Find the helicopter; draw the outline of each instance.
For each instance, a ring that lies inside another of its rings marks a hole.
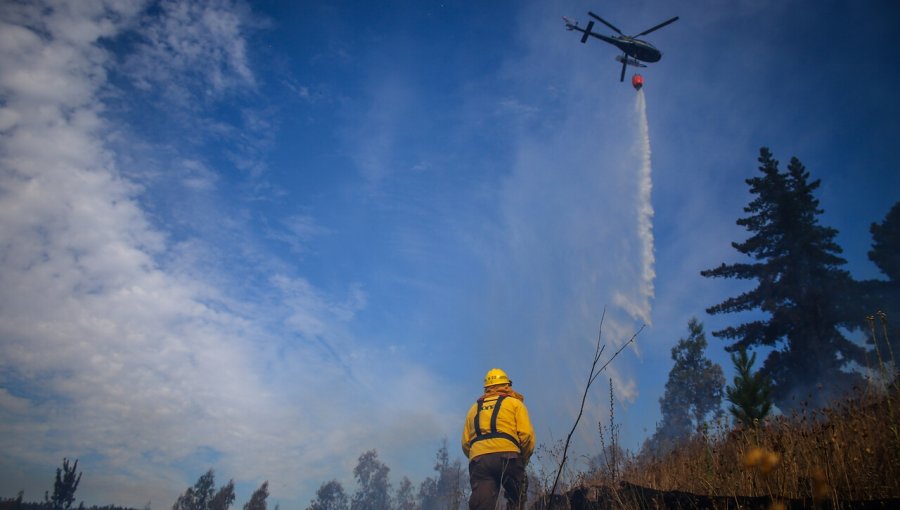
[[[646,35],[678,20],[677,16],[633,36],[626,36],[619,29],[589,10],[589,15],[613,30],[620,35],[606,36],[593,32],[594,20],[589,21],[585,28],[579,27],[577,21],[572,21],[565,17],[563,19],[567,30],[582,32],[581,42],[586,43],[589,37],[592,36],[615,46],[624,52],[624,55],[617,56],[616,60],[622,63],[620,82],[624,80],[627,65],[638,67],[647,67],[640,62],[652,63],[661,60],[662,53],[655,46],[637,37]]]

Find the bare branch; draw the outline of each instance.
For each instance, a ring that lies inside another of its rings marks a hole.
[[[596,349],[589,374],[587,379],[587,383],[583,393],[579,412],[573,426],[568,435],[564,445],[562,456],[557,472],[554,483],[549,494],[551,503],[553,494],[555,494],[563,468],[567,460],[567,454],[571,440],[583,414],[588,393],[591,386],[596,379],[623,350],[630,344],[631,344],[644,328],[645,324],[626,342],[603,364],[598,367],[606,346],[602,342],[603,323],[604,323],[606,310],[604,306],[603,313],[601,319]]]

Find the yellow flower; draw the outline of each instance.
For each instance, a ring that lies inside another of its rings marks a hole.
[[[755,467],[759,465],[761,461],[765,454],[764,450],[758,447],[754,447],[747,451],[744,456],[742,460],[743,465],[747,468]]]
[[[827,481],[827,477],[824,471],[820,468],[815,468],[812,473],[812,497],[817,500],[828,499],[831,493],[831,488]]]
[[[761,474],[767,474],[774,470],[780,460],[779,454],[772,452],[766,451],[760,464],[758,468]]]
[[[742,462],[745,468],[756,468],[761,474],[765,475],[769,473],[776,467],[780,460],[779,454],[758,447],[754,447],[747,451],[742,460]]]

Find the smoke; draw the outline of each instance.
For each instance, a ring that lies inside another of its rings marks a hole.
[[[636,111],[638,119],[639,140],[638,145],[640,160],[640,167],[638,177],[638,200],[637,204],[638,220],[638,238],[640,243],[641,263],[641,276],[639,292],[640,302],[640,316],[647,324],[651,324],[650,314],[651,308],[650,302],[654,295],[655,263],[652,221],[654,212],[651,200],[652,183],[651,174],[651,154],[649,132],[646,111],[646,103],[644,94],[642,89],[637,91],[636,98]]]

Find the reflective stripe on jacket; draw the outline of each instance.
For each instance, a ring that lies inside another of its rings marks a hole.
[[[533,452],[535,443],[533,429],[524,403],[516,398],[500,394],[494,394],[481,397],[469,410],[462,436],[462,448],[465,455],[470,459],[489,453],[504,452],[520,453],[527,462]]]

